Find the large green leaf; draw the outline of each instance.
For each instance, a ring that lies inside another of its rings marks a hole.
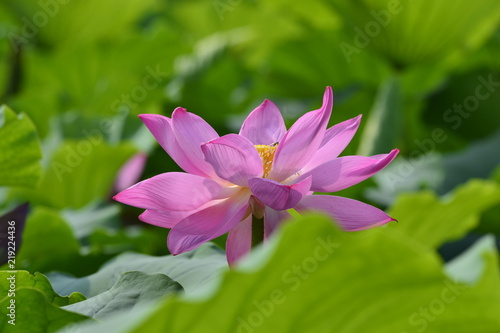
[[[14,191],[13,196],[24,198],[37,203],[57,208],[80,208],[93,201],[106,198],[111,194],[112,186],[119,169],[137,150],[131,145],[125,143],[115,146],[111,146],[103,142],[101,137],[96,134],[90,134],[88,139],[73,141],[65,141],[54,153],[48,165],[38,190],[20,190]]]
[[[209,287],[218,282],[218,277],[221,271],[227,268],[226,258],[223,252],[212,244],[206,244],[194,251],[176,256],[164,256],[156,257],[135,253],[125,253],[116,257],[105,265],[97,273],[81,278],[77,278],[66,275],[54,273],[48,275],[56,291],[63,294],[73,291],[77,291],[82,293],[89,297],[93,297],[106,291],[114,284],[117,279],[119,274],[129,271],[139,271],[147,273],[163,273],[181,284],[188,294],[193,294],[204,293]]]
[[[47,1],[42,3],[35,0],[28,0],[18,1],[6,0],[7,6],[18,17],[19,25],[23,25],[24,30],[19,31],[20,36],[30,41],[34,37],[39,38],[47,42],[59,45],[65,43],[88,43],[97,39],[107,39],[117,36],[125,30],[131,30],[133,24],[143,17],[146,11],[154,8],[155,0],[148,0],[139,2],[130,0],[122,1],[115,0],[104,2],[93,0],[83,2],[75,1]],[[94,24],[87,24],[91,18]],[[87,29],[80,29],[85,25]]]
[[[445,0],[441,1],[423,0],[415,1],[361,0],[342,0],[331,3],[343,13],[353,35],[352,46],[363,52],[365,47],[374,48],[391,60],[396,65],[402,65],[435,62],[446,58],[455,52],[474,49],[481,45],[496,29],[500,15],[500,3],[494,0],[481,0],[474,2],[463,0]],[[457,21],[457,17],[464,18]]]
[[[0,106],[0,186],[16,186],[35,187],[42,173],[42,169],[40,161],[42,156],[40,145],[34,125],[28,117],[22,113],[17,115],[10,109],[6,106]]]
[[[77,44],[73,47],[52,50],[49,57],[46,53],[29,50],[23,54],[23,89],[9,100],[10,106],[26,111],[37,126],[41,137],[45,137],[51,128],[50,116],[68,112],[68,122],[63,125],[73,128],[81,127],[78,134],[82,136],[82,130],[91,131],[99,129],[99,122],[109,123],[111,116],[123,117],[128,112],[136,123],[141,123],[135,116],[140,113],[160,113],[164,96],[163,89],[170,79],[173,60],[179,53],[189,50],[188,46],[180,44],[181,36],[162,22],[152,27],[147,36],[140,33],[128,34],[122,39],[114,39],[102,44]],[[97,125],[91,124],[95,120]]]
[[[336,332],[347,333],[368,332],[373,333],[426,331],[431,332],[479,332],[492,332],[500,329],[500,320],[497,315],[500,293],[496,252],[490,248],[484,252],[485,268],[481,277],[475,285],[468,285],[452,281],[446,276],[437,255],[418,246],[413,246],[405,236],[396,238],[379,230],[357,233],[346,233],[338,231],[330,220],[316,216],[309,216],[285,225],[282,236],[263,251],[258,251],[237,269],[226,275],[218,293],[206,300],[193,302],[175,298],[166,300],[158,306],[143,307],[130,316],[118,316],[101,325],[77,326],[87,332],[105,332],[111,328],[116,332],[208,332]],[[424,317],[429,312],[431,319]]]
[[[82,301],[86,298],[78,293],[73,293],[69,296],[63,297],[55,293],[52,288],[48,279],[43,275],[39,273],[32,275],[25,271],[0,271],[0,307],[0,327],[1,331],[6,333],[29,332],[37,333],[54,332],[68,324],[88,319],[89,317],[79,314],[70,312],[59,307]],[[15,325],[8,322],[14,319]],[[15,308],[13,311],[7,307]],[[15,316],[7,316],[12,313]]]
[[[433,192],[427,191],[411,194],[403,194],[399,196],[389,212],[391,216],[397,219],[400,223],[390,223],[387,228],[399,236],[403,233],[420,243],[435,248],[447,241],[454,240],[462,236],[478,224],[481,213],[496,204],[500,203],[500,187],[495,183],[477,180],[472,180],[465,185],[457,188],[455,192],[442,199],[438,198]]]
[[[94,318],[101,319],[105,318],[117,312],[133,311],[135,306],[140,306],[151,302],[165,296],[181,292],[183,287],[164,274],[146,274],[142,272],[127,272],[121,274],[113,286],[108,290],[84,301],[66,306],[65,309],[74,312],[80,313]]]

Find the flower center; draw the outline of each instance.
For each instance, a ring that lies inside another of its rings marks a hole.
[[[271,145],[255,145],[255,147],[258,152],[263,164],[263,178],[266,178],[269,174],[272,168],[273,161],[276,150],[277,146],[278,148],[278,144],[277,142]]]

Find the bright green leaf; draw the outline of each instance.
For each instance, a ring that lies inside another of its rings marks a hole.
[[[478,48],[496,29],[500,15],[500,3],[494,0],[480,0],[473,2],[462,0],[452,0],[434,1],[430,0],[414,1],[409,0],[401,1],[373,0],[342,0],[331,3],[343,13],[353,37],[352,46],[363,52],[365,47],[373,48],[385,56],[397,66],[403,65],[434,62],[447,58],[455,52],[474,49]],[[464,20],[456,20],[460,16]]]
[[[500,202],[500,187],[494,183],[478,180],[471,180],[465,185],[459,187],[445,198],[439,199],[432,191],[425,191],[417,193],[400,195],[389,211],[389,215],[397,219],[400,223],[391,223],[386,227],[397,235],[404,234],[422,244],[432,247],[437,247],[448,241],[459,238],[478,224],[480,214],[488,208]]]
[[[35,187],[42,173],[42,169],[40,161],[42,156],[40,145],[35,128],[31,120],[22,113],[17,115],[5,105],[0,107],[0,186],[14,186]]]
[[[379,230],[357,233],[346,233],[338,231],[330,220],[315,216],[307,216],[286,226],[280,239],[264,251],[258,252],[238,269],[227,274],[218,293],[203,302],[193,302],[175,298],[166,300],[159,306],[142,307],[134,316],[119,316],[101,325],[79,326],[93,332],[105,332],[112,327],[115,332],[206,332],[208,327],[212,332],[329,332],[350,333],[367,332],[374,333],[426,331],[431,333],[438,332],[480,333],[493,332],[500,328],[497,305],[500,300],[498,270],[496,253],[491,251],[487,252],[486,268],[479,282],[474,286],[453,282],[444,274],[439,257],[435,253],[408,244],[408,239],[403,236],[398,239]],[[422,307],[431,313],[433,320],[426,320],[421,313]],[[439,310],[435,310],[435,303],[439,303]]]
[[[24,332],[37,333],[54,332],[68,324],[77,322],[88,319],[88,317],[61,309],[59,307],[79,302],[85,299],[84,295],[77,293],[73,293],[69,296],[63,297],[55,293],[52,288],[48,279],[43,275],[39,273],[32,275],[25,271],[1,271],[0,274],[0,306],[0,330],[5,333],[16,332]],[[12,303],[16,310],[12,312],[8,308]],[[7,322],[15,318],[15,326]],[[8,314],[15,312],[15,317],[9,317]]]
[[[38,189],[30,191],[26,190],[19,190],[14,192],[14,196],[25,198],[37,203],[57,208],[80,208],[95,200],[103,199],[110,195],[115,178],[121,166],[135,153],[136,149],[131,145],[125,143],[115,146],[111,146],[101,141],[94,141],[90,139],[75,141],[67,141],[54,153]]]

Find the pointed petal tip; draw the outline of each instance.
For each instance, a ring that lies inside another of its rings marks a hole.
[[[113,196],[112,199],[118,202],[123,203],[123,192],[126,191],[125,189],[124,191],[122,191]]]
[[[331,86],[327,86],[324,93],[324,98],[330,101],[333,99],[333,90]]]
[[[182,253],[182,252],[177,249],[174,249],[172,245],[171,245],[169,241],[169,237],[167,235],[167,247],[169,251],[172,256],[176,256]]]
[[[130,195],[129,190],[137,184],[135,184],[130,187],[116,194],[112,197],[112,199],[123,204],[130,205],[134,206],[133,205],[133,203],[129,201],[130,197]]]
[[[171,117],[172,115],[172,120],[175,117],[184,116],[188,113],[187,109],[182,107],[176,107],[173,111]]]
[[[393,149],[389,154],[390,157],[391,155],[394,159],[399,153],[401,151],[397,148]]]
[[[140,221],[145,222],[147,221],[144,220],[144,216],[146,212],[145,210],[144,212],[139,215],[138,218]]]
[[[140,118],[143,122],[146,120],[155,116],[154,114],[140,114],[136,117]]]
[[[269,105],[276,106],[276,104],[270,100],[269,99],[265,99],[261,104],[261,106],[267,106]]]
[[[182,113],[187,112],[187,109],[182,107],[176,107],[172,113],[172,115],[175,113]]]

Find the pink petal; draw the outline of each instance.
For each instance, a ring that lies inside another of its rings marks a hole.
[[[144,222],[153,225],[165,228],[172,228],[179,222],[186,217],[192,214],[197,211],[158,211],[149,209],[139,215],[139,219]]]
[[[201,149],[201,144],[219,137],[216,131],[205,121],[200,117],[181,108],[177,108],[172,115],[172,127],[176,138],[180,146],[193,164],[206,175],[211,178],[217,178],[211,165],[204,160],[204,156]]]
[[[361,119],[361,115],[356,117],[335,125],[327,130],[319,149],[313,157],[301,171],[301,172],[305,172],[309,171],[315,167],[320,165],[339,156],[340,154],[351,141],[359,126]]]
[[[248,181],[251,190],[255,197],[261,201],[265,205],[277,210],[283,210],[293,208],[306,194],[310,189],[312,180],[311,178],[307,178],[293,185],[284,185],[272,180],[264,178],[253,178]]]
[[[361,202],[356,200],[341,197],[325,195],[312,195],[304,197],[300,203],[295,208],[301,212],[310,210],[323,212],[329,214],[345,231],[353,231],[362,230],[382,225],[395,220],[379,209],[370,205]]]
[[[242,126],[239,134],[247,138],[255,145],[270,145],[281,140],[286,132],[286,129],[284,121],[276,105],[271,101],[266,99],[263,103],[251,112],[244,122]]]
[[[257,151],[252,143],[245,137],[235,134],[230,134],[213,140],[202,145],[202,150],[206,161],[210,163],[218,176],[223,179],[235,184],[242,186],[248,186],[248,179],[262,176],[263,170],[262,162]]]
[[[330,117],[333,103],[333,95],[331,87],[327,87],[324,95],[322,107],[318,110],[309,112],[297,120],[285,135],[279,144],[276,152],[271,173],[268,178],[278,181],[282,181],[291,176],[304,167],[314,155],[320,146],[323,139],[328,121]]]
[[[188,216],[173,227],[168,236],[167,242],[171,253],[175,255],[192,250],[204,243],[222,235],[232,229],[244,218],[249,206],[248,201],[250,194],[246,192],[241,193],[200,211]]]
[[[370,177],[384,168],[395,158],[399,151],[398,149],[394,149],[388,154],[374,156],[370,157],[358,156],[348,156],[337,158],[322,164],[311,170],[299,176],[295,181],[299,181],[312,176],[312,181],[311,190],[317,192],[332,192],[339,191],[354,185]]]
[[[137,153],[126,162],[120,169],[114,185],[117,192],[121,191],[131,186],[139,180],[141,176],[145,166],[147,159],[148,155],[144,153]]]
[[[281,211],[277,211],[269,207],[266,207],[265,210],[264,224],[264,228],[265,240],[269,238],[284,220],[289,218],[292,216],[285,210]]]
[[[195,209],[212,200],[226,198],[236,190],[225,187],[210,179],[190,174],[178,172],[171,172],[158,175],[140,182],[129,188],[117,194],[113,199],[129,205],[145,209],[151,209],[160,211],[177,210],[183,210],[187,211]]]
[[[148,128],[158,142],[174,161],[185,171],[192,174],[203,176],[207,175],[203,172],[192,163],[176,139],[172,127],[172,122],[170,118],[161,115],[153,114],[142,114],[138,116]]]
[[[237,261],[250,252],[252,243],[252,215],[250,215],[242,221],[233,229],[229,233],[226,243],[226,254],[227,260],[230,266],[235,265]]]

